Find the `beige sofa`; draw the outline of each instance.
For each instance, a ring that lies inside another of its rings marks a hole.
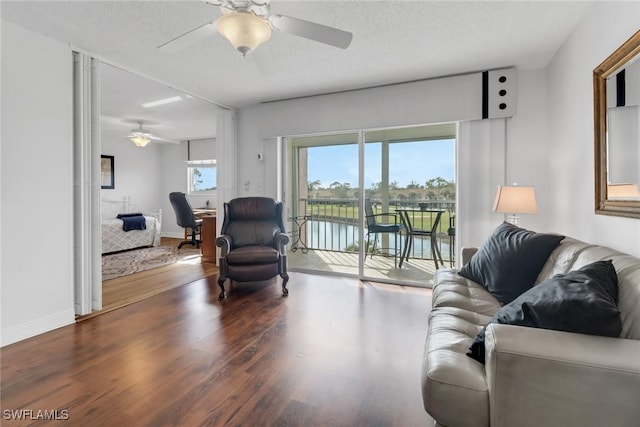
[[[590,427],[625,427],[640,426],[640,259],[603,247],[566,238],[552,253],[538,276],[536,284],[556,274],[578,269],[594,261],[611,259],[618,275],[618,307],[621,313],[622,331],[620,338],[595,336],[510,325],[492,324],[486,330],[485,366],[465,354],[474,338],[500,307],[498,301],[477,283],[459,276],[454,269],[439,269],[434,280],[432,310],[429,317],[428,335],[425,344],[422,375],[422,390],[425,409],[436,422],[436,426],[459,427]],[[463,263],[473,255],[474,250],[464,250]]]

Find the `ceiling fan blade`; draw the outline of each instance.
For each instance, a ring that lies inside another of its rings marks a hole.
[[[170,143],[174,144],[178,144],[181,142],[180,141],[164,138],[151,134],[148,135],[148,136],[151,140],[156,141]]]
[[[187,32],[173,39],[158,46],[158,49],[168,53],[174,53],[184,49],[218,32],[214,23],[215,22],[210,22]]]
[[[350,45],[353,37],[352,33],[335,28],[299,19],[281,15],[271,15],[270,20],[273,27],[279,31],[291,34],[313,40],[340,48],[345,49]]]

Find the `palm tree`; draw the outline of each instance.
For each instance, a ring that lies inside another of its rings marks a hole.
[[[321,183],[319,180],[314,180],[316,181],[308,182],[308,188],[309,192],[315,191],[316,190],[320,187]]]

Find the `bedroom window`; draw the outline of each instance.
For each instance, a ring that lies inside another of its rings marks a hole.
[[[187,162],[188,186],[188,194],[209,194],[216,191],[217,185],[217,173],[216,160],[199,160],[197,161],[191,161]]]

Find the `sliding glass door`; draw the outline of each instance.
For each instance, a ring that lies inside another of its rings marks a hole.
[[[454,235],[455,204],[455,124],[436,125],[364,131],[353,133],[287,138],[288,175],[287,184],[287,216],[292,237],[289,254],[289,269],[303,271],[319,271],[391,283],[427,285],[437,266],[450,265]],[[419,229],[432,234],[418,235]]]
[[[347,133],[296,138],[288,140],[288,162],[291,178],[289,183],[287,210],[288,227],[292,240],[289,249],[289,256],[288,260],[290,269],[318,271],[349,275],[358,275],[359,214],[358,167],[358,133]]]
[[[455,213],[455,124],[444,124],[368,131],[364,133],[364,207],[370,207],[369,212],[364,212],[367,235],[367,253],[363,265],[363,277],[383,281],[421,286],[428,285],[437,267],[452,265],[449,247],[453,245]]]

